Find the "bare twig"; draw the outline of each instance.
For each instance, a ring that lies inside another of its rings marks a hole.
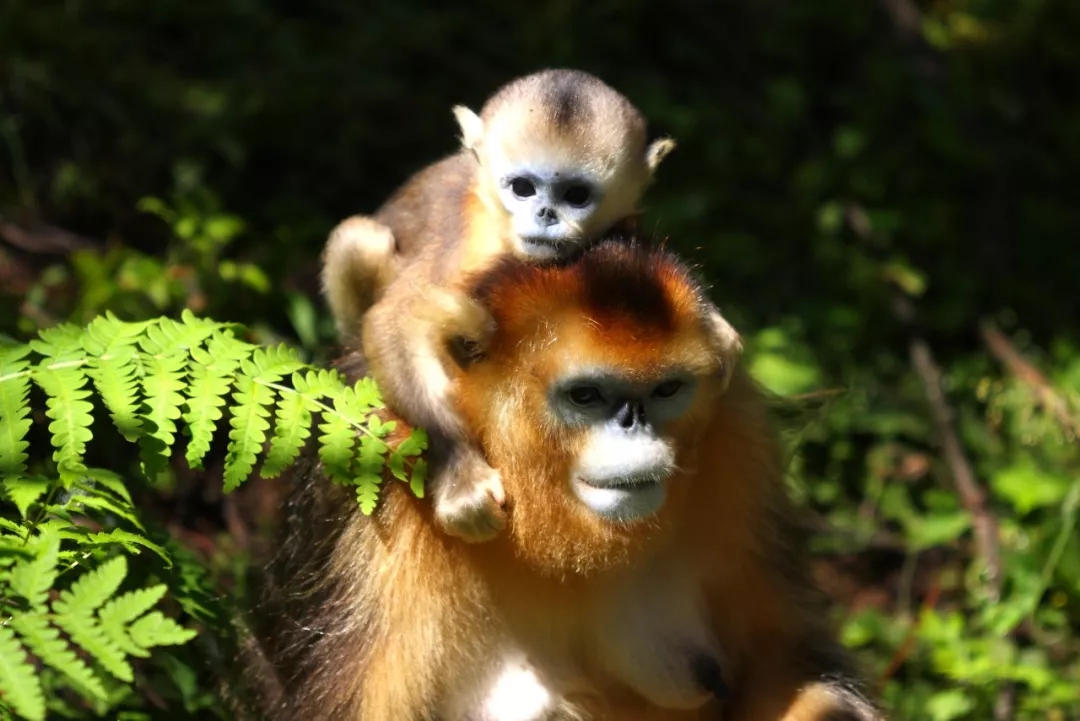
[[[949,468],[961,503],[971,515],[979,553],[986,565],[992,598],[996,599],[1001,591],[1001,564],[997,521],[987,506],[985,492],[977,480],[972,465],[967,457],[954,425],[954,414],[942,389],[942,373],[934,358],[930,346],[922,335],[914,330],[908,347],[912,365],[921,381],[941,443],[943,455]],[[909,325],[913,322],[915,313],[911,301],[897,290],[894,299],[894,309],[898,318]]]
[[[1026,359],[1009,339],[990,321],[986,320],[980,324],[980,331],[987,346],[991,351],[1013,376],[1032,389],[1043,408],[1052,414],[1068,434],[1075,438],[1080,436],[1080,420],[1070,411],[1069,404],[1054,388],[1042,372]]]
[[[34,254],[67,254],[79,250],[98,248],[100,244],[91,239],[55,226],[40,223],[30,229],[0,216],[0,238],[17,248]]]
[[[913,619],[906,634],[904,639],[887,666],[879,676],[876,682],[876,687],[879,693],[883,689],[886,682],[895,675],[910,655],[916,644],[917,634],[921,624],[922,613]],[[935,580],[925,597],[920,607],[924,610],[934,609],[939,599],[941,590],[940,584]]]

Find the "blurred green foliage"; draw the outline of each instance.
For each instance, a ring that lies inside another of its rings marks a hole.
[[[1073,176],[1080,165],[1080,4],[1069,0],[823,0],[814,3],[605,0],[584,4],[553,0],[536,4],[245,0],[7,1],[0,13],[0,331],[19,337],[62,320],[85,323],[106,309],[131,320],[191,309],[217,319],[245,322],[262,342],[289,341],[318,361],[329,357],[332,328],[317,294],[318,256],[329,228],[347,214],[372,210],[408,174],[456,146],[451,104],[479,105],[502,81],[544,66],[574,66],[597,73],[640,105],[656,129],[679,140],[648,197],[647,224],[701,264],[723,309],[748,338],[750,367],[769,389],[788,398],[794,455],[792,486],[821,524],[815,542],[823,584],[841,601],[845,640],[860,650],[896,719],[988,719],[1000,708],[1021,719],[1080,719],[1080,541],[1075,531],[1080,495],[1080,293],[1080,185]],[[960,494],[911,351],[916,336],[925,339],[943,373],[947,409],[998,529],[1002,573],[994,584]],[[996,321],[1011,357],[979,332],[984,320]],[[915,323],[898,319],[900,297],[916,305]]]

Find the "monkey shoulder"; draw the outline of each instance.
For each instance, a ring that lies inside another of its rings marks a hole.
[[[386,201],[376,214],[375,218],[392,230],[397,242],[397,251],[400,256],[410,258],[419,254],[421,250],[433,244],[455,244],[463,233],[463,213],[467,195],[476,176],[476,159],[467,151],[460,151],[429,165],[412,176]]]

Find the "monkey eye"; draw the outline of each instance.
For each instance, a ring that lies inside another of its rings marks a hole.
[[[603,402],[603,395],[599,388],[593,385],[578,385],[570,389],[567,394],[572,403],[579,406],[593,406]]]
[[[683,381],[677,379],[673,379],[662,383],[655,387],[653,391],[653,396],[664,399],[673,397],[684,385]]]
[[[514,195],[520,198],[526,198],[535,195],[536,189],[533,183],[525,178],[519,177],[512,180],[510,186]]]
[[[568,204],[579,207],[587,204],[591,197],[591,192],[588,186],[581,184],[575,184],[568,188],[565,192],[563,197]]]

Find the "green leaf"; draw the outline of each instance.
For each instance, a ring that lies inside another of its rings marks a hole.
[[[415,456],[421,454],[428,446],[427,433],[422,429],[418,428],[414,428],[408,437],[398,445],[396,451],[403,456],[408,457]]]
[[[35,614],[20,614],[11,619],[10,624],[23,641],[27,648],[47,665],[65,675],[81,690],[87,695],[101,701],[106,701],[107,695],[101,681],[60,637],[59,631],[50,625],[44,616]]]
[[[14,478],[8,478],[3,481],[5,493],[17,507],[21,516],[25,519],[31,505],[39,499],[48,489],[50,484],[46,481],[38,479]]]
[[[421,458],[414,462],[410,479],[410,488],[417,498],[424,498],[425,488],[425,483],[427,475],[427,462]]]
[[[390,452],[387,466],[393,476],[403,482],[407,482],[408,478],[405,468],[405,458],[396,452]]]
[[[43,721],[45,717],[45,700],[37,673],[11,629],[0,624],[0,698],[17,713],[32,721]]]
[[[380,484],[382,479],[379,475],[367,473],[355,478],[357,499],[360,505],[362,513],[369,516],[374,510],[377,504]]]
[[[232,395],[235,405],[230,423],[232,429],[229,434],[230,439],[225,460],[224,483],[225,492],[230,492],[238,487],[250,476],[257,457],[266,439],[266,432],[270,426],[267,420],[270,414],[268,408],[274,401],[274,390],[258,383],[248,376],[242,376],[236,380],[236,391]]]
[[[251,353],[252,347],[222,334],[216,334],[210,339],[207,350],[192,348],[193,365],[191,371],[191,381],[187,389],[187,409],[183,417],[189,428],[191,437],[185,458],[191,468],[202,468],[202,459],[210,449],[217,422],[224,416],[222,410],[233,381],[232,374],[244,359]]]
[[[907,538],[915,550],[923,550],[936,546],[944,545],[956,540],[971,527],[971,518],[967,511],[962,510],[950,513],[941,513],[925,516],[917,516],[908,520],[906,527]]]
[[[29,407],[27,403],[30,389],[30,375],[23,375],[29,367],[29,363],[21,359],[29,352],[29,347],[23,345],[18,352],[6,349],[0,353],[0,476],[17,476],[25,473],[27,456],[25,452],[30,443],[24,439],[32,424]]]
[[[175,442],[176,425],[175,421],[181,417],[181,409],[184,399],[180,392],[185,386],[185,374],[186,356],[177,354],[173,347],[155,354],[145,353],[141,356],[144,368],[142,383],[145,399],[144,430],[149,436],[142,439],[143,461],[146,473],[150,476],[165,465]],[[149,332],[156,330],[151,326]]]
[[[54,421],[49,426],[52,444],[55,449],[53,458],[63,473],[77,474],[85,470],[83,459],[86,445],[92,437],[91,429],[93,405],[86,400],[92,393],[86,388],[87,378],[81,369],[74,367],[49,367],[48,361],[42,361],[34,375],[34,380],[47,393],[46,415]]]
[[[46,533],[39,537],[33,545],[36,554],[35,558],[18,562],[11,571],[10,580],[12,590],[27,601],[35,608],[44,606],[56,577],[56,567],[58,560],[60,540],[56,534]]]
[[[1069,490],[1071,483],[1070,479],[1058,474],[1042,470],[1030,459],[1025,458],[1000,471],[991,478],[991,485],[995,493],[1010,502],[1019,513],[1024,514],[1036,509],[1054,506],[1062,502]]]
[[[96,494],[100,494],[100,486],[111,492],[130,507],[133,502],[123,478],[115,473],[106,469],[94,468],[88,468],[84,475],[93,483],[79,482],[78,486]]]
[[[265,478],[276,477],[297,458],[305,442],[310,436],[311,414],[307,407],[307,400],[300,393],[287,393],[281,392],[276,411],[274,435],[270,443],[270,448],[260,473]]]
[[[52,607],[56,614],[79,615],[90,614],[112,597],[118,589],[127,574],[127,558],[121,555],[110,559],[94,569],[82,574],[72,585],[70,589],[61,592],[59,599],[53,602]]]
[[[155,611],[144,616],[129,626],[130,637],[134,643],[146,648],[165,645],[178,645],[186,643],[198,634],[194,631],[183,627],[161,613]]]
[[[318,428],[323,432],[319,439],[319,455],[327,474],[336,482],[348,485],[351,481],[351,469],[356,431],[346,418],[339,412],[344,403],[341,399],[335,399],[334,408],[339,413],[322,413],[323,421]]]
[[[104,626],[118,627],[131,622],[152,608],[167,592],[167,586],[160,584],[147,588],[134,590],[112,599],[101,608],[99,616]]]
[[[963,717],[971,712],[975,708],[975,703],[967,693],[960,689],[951,689],[936,693],[927,701],[926,710],[933,721],[952,721]]]
[[[134,682],[133,671],[121,647],[110,638],[89,614],[67,615],[62,613],[54,617],[55,624],[68,634],[73,644],[94,658],[104,669],[117,678],[128,683]]]
[[[144,537],[121,529],[115,529],[108,532],[91,533],[85,538],[85,543],[96,545],[103,545],[113,543],[120,543],[129,551],[138,554],[141,548],[145,548],[155,553],[163,560],[167,567],[172,567],[173,563],[171,556],[166,549]]]
[[[97,318],[87,326],[82,342],[83,348],[90,356],[87,374],[93,381],[116,427],[127,440],[134,441],[142,432],[142,425],[138,414],[139,394],[136,379],[138,360],[135,346],[137,337],[149,323],[126,323],[118,320],[110,313]]]

